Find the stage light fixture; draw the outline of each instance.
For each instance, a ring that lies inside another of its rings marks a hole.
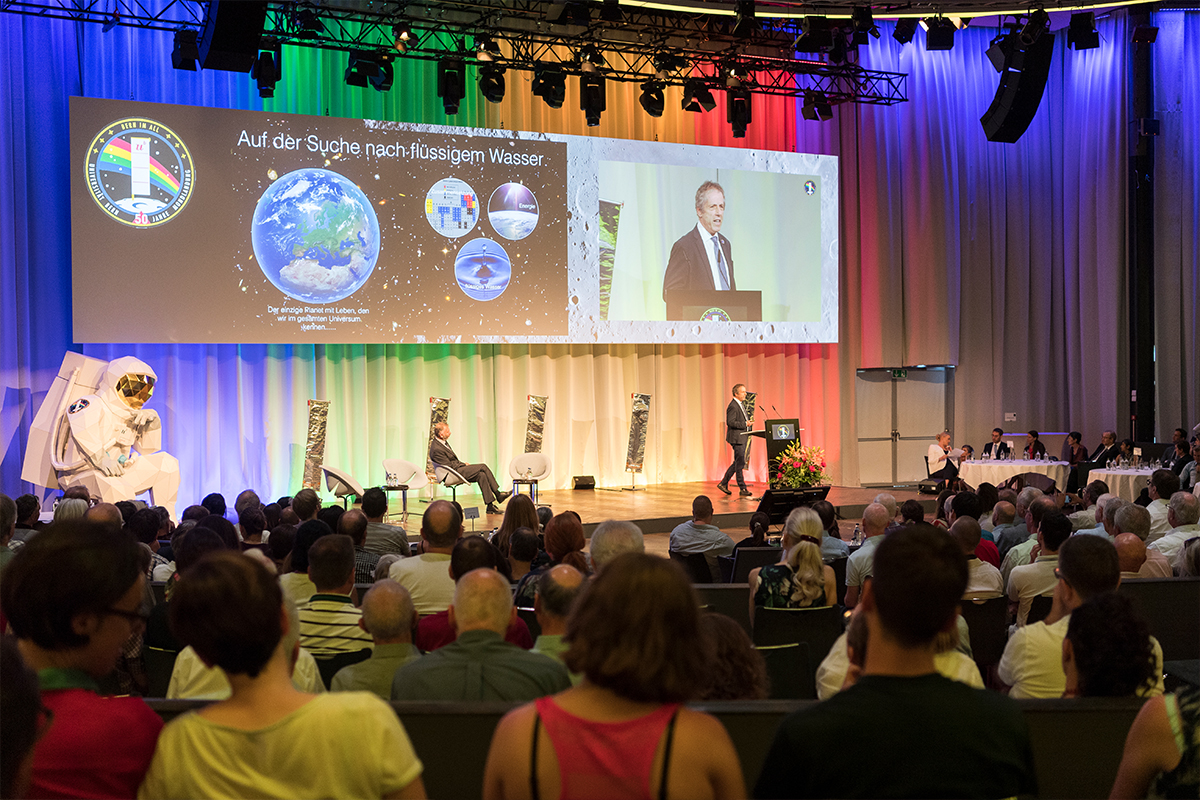
[[[605,64],[605,59],[596,46],[591,44],[585,44],[580,49],[578,55],[578,60],[582,71],[586,73],[594,73]]]
[[[756,5],[755,0],[736,0],[735,7],[735,23],[733,29],[733,35],[744,37],[749,35],[759,28],[759,24],[756,18]]]
[[[535,66],[532,90],[534,95],[542,98],[546,105],[553,109],[561,108],[565,99],[566,88],[565,83],[566,75],[560,68],[547,66]]]
[[[683,110],[699,113],[703,111],[707,112],[715,109],[716,103],[711,91],[702,79],[694,78],[688,80],[685,84],[681,106]]]
[[[493,39],[484,37],[477,40],[476,47],[476,59],[481,62],[488,63],[502,60],[502,55],[498,43]]]
[[[589,24],[591,16],[589,8],[585,3],[574,0],[568,0],[564,2],[551,3],[547,9],[546,20],[552,24],[571,25],[578,25],[585,26]]]
[[[398,52],[402,54],[406,53],[411,43],[415,40],[415,36],[410,26],[406,23],[399,23],[393,26],[394,45],[394,49]]]
[[[1078,50],[1095,49],[1099,47],[1099,35],[1095,28],[1095,17],[1094,12],[1081,12],[1072,14],[1068,29],[1067,39],[1068,47]]]
[[[369,82],[369,78],[375,74],[378,69],[372,58],[371,54],[361,51],[354,50],[349,54],[347,67],[344,74],[344,80],[347,85],[362,88],[367,88]]]
[[[196,71],[199,54],[197,41],[198,37],[197,31],[185,29],[176,32],[174,38],[174,44],[171,56],[173,68],[179,70]]]
[[[315,11],[308,9],[303,9],[296,14],[294,25],[295,30],[294,34],[296,38],[305,39],[315,39],[325,33],[325,28]]]
[[[384,92],[388,91],[392,87],[394,79],[394,74],[393,65],[389,57],[378,56],[375,64],[376,68],[373,74],[368,74],[368,82],[376,91]]]
[[[898,19],[893,33],[893,38],[902,45],[911,42],[914,36],[917,25],[917,20],[913,18]]]
[[[947,51],[953,49],[956,29],[953,22],[947,18],[939,16],[922,19],[921,23],[926,32],[926,43],[925,50],[930,51]]]
[[[619,5],[619,0],[604,0],[600,12],[600,20],[611,23],[620,23],[624,21],[624,14]]]
[[[480,67],[478,78],[480,90],[485,99],[492,103],[497,104],[503,101],[506,89],[505,69],[495,66]]]
[[[727,104],[726,109],[727,122],[731,125],[733,138],[744,138],[747,126],[752,120],[752,96],[750,91],[743,87],[729,88],[726,93]]]
[[[869,44],[869,37],[880,38],[880,32],[874,22],[871,6],[855,6],[852,10],[851,19],[853,27],[852,46],[862,46]]]
[[[661,81],[652,79],[641,84],[641,93],[639,99],[641,106],[650,117],[659,118],[663,115],[665,107],[665,100],[664,85]]]
[[[823,122],[832,119],[833,114],[832,108],[824,94],[818,93],[805,94],[805,99],[802,109],[802,116],[806,119],[812,121],[819,121]]]
[[[1132,34],[1131,41],[1136,44],[1150,44],[1155,43],[1159,28],[1152,25],[1138,24],[1134,29]]]
[[[449,58],[438,61],[437,78],[437,92],[443,103],[444,112],[448,115],[453,115],[458,113],[460,101],[465,97],[465,75],[464,62],[457,58]]]
[[[793,51],[809,53],[828,52],[833,46],[833,23],[825,17],[815,16],[805,16],[801,22],[801,33],[795,40],[793,44]]]
[[[684,69],[687,65],[687,60],[680,56],[674,55],[658,55],[653,60],[653,65],[656,72],[656,77],[660,80],[666,80],[670,73]]]
[[[606,109],[605,78],[599,74],[592,73],[580,75],[580,109],[584,112],[588,127],[595,127],[600,124],[601,116]]]
[[[1041,35],[1048,29],[1050,21],[1048,14],[1041,8],[1031,13],[1026,23],[1019,33],[1020,42],[1024,47],[1028,47],[1034,44]]]
[[[261,50],[251,68],[251,77],[256,83],[260,98],[273,98],[275,86],[281,77],[281,52],[277,50]]]
[[[739,64],[732,64],[724,70],[726,74],[726,88],[736,88],[742,86],[743,84],[751,81],[751,74],[746,66]]]
[[[846,63],[848,50],[846,34],[840,29],[834,29],[833,34],[833,44],[829,51],[829,55],[828,60],[830,64],[838,65]]]

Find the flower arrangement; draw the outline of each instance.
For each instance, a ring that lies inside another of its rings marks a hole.
[[[829,479],[825,471],[826,463],[823,448],[818,446],[802,447],[798,441],[792,443],[776,460],[772,486],[780,488],[797,488],[815,486]]]

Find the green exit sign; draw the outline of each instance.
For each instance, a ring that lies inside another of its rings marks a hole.
[[[892,379],[906,379],[907,375],[907,369],[892,369]]]

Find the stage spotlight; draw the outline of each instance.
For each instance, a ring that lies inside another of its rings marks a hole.
[[[460,59],[455,58],[451,59],[443,59],[438,62],[437,79],[437,92],[443,103],[444,110],[447,115],[457,114],[460,102],[465,96],[465,77],[464,62]]]
[[[488,66],[479,68],[478,80],[481,92],[486,100],[492,103],[497,104],[503,101],[506,89],[505,71],[502,67]]]
[[[855,6],[852,11],[851,19],[853,25],[852,46],[868,45],[869,37],[880,38],[880,33],[873,20],[873,13],[870,6]]]
[[[612,23],[620,23],[624,21],[624,15],[619,4],[619,0],[604,0],[600,12],[600,20]]]
[[[815,16],[806,16],[801,22],[801,33],[795,40],[793,44],[793,51],[809,53],[827,52],[832,49],[834,40],[833,29],[833,23],[825,17]]]
[[[1048,29],[1050,20],[1048,14],[1042,9],[1038,9],[1030,15],[1026,24],[1021,30],[1019,34],[1020,41],[1023,46],[1028,47],[1035,43],[1040,36]]]
[[[752,106],[751,102],[752,96],[748,89],[739,87],[728,89],[726,93],[727,101],[727,122],[731,125],[733,138],[744,138],[747,126],[752,120]]]
[[[410,44],[415,40],[415,36],[410,26],[406,23],[399,23],[393,26],[394,44],[394,49],[398,52],[402,54],[406,53]]]
[[[488,38],[482,38],[477,41],[476,50],[476,57],[478,61],[486,63],[502,60],[502,55],[498,44],[495,40]]]
[[[688,64],[687,60],[681,56],[673,55],[661,55],[655,57],[653,61],[653,65],[656,71],[656,77],[661,80],[666,80],[670,73],[684,69]]]
[[[605,78],[599,74],[591,73],[580,75],[580,108],[585,114],[587,125],[594,128],[600,124],[601,116],[606,109]]]
[[[1068,46],[1078,51],[1080,50],[1095,49],[1099,47],[1099,35],[1095,28],[1094,22],[1095,18],[1094,12],[1081,12],[1072,14],[1069,25],[1067,39]]]
[[[586,73],[594,73],[605,64],[605,59],[596,46],[589,44],[585,44],[580,49],[578,55],[581,70]]]
[[[1138,44],[1150,44],[1155,43],[1159,28],[1156,26],[1140,24],[1134,27],[1131,39],[1132,42]]]
[[[823,122],[832,119],[832,108],[824,94],[817,93],[806,94],[804,103],[802,109],[802,116],[806,119],[812,121],[819,121]]]
[[[258,56],[251,68],[251,77],[256,83],[260,98],[273,98],[275,86],[281,77],[281,63],[279,51],[264,50],[259,52]]]
[[[911,42],[914,36],[918,21],[914,18],[902,18],[897,21],[893,34],[893,38],[902,45]]]
[[[649,80],[641,84],[641,94],[638,100],[646,113],[652,117],[659,118],[664,114],[665,100],[664,86],[659,80]]]
[[[694,78],[688,80],[685,84],[681,106],[683,110],[697,112],[703,111],[707,112],[715,109],[716,102],[710,90],[702,79]]]
[[[353,50],[348,57],[348,64],[344,74],[344,80],[347,85],[362,88],[367,88],[370,78],[377,73],[378,67],[374,62],[372,55],[363,51]]]
[[[171,57],[173,67],[178,70],[196,71],[199,54],[197,41],[198,35],[197,31],[184,29],[176,32]]]
[[[573,25],[587,26],[590,21],[590,10],[585,3],[574,0],[567,0],[567,2],[557,2],[551,3],[546,12],[546,20],[552,24]]]
[[[846,36],[840,28],[833,31],[833,44],[829,51],[829,55],[828,60],[830,64],[838,65],[846,63],[848,50]]]
[[[956,29],[955,24],[943,16],[924,18],[921,22],[926,31],[926,51],[947,51],[953,49]]]
[[[535,66],[534,75],[532,86],[532,93],[536,96],[541,97],[546,104],[553,109],[560,109],[564,103],[566,89],[565,85],[566,75],[561,69],[547,66]]]
[[[294,25],[295,30],[294,37],[302,39],[315,39],[325,33],[325,28],[315,11],[308,9],[303,9],[296,14]]]
[[[756,9],[755,0],[736,0],[735,6],[736,20],[733,29],[733,35],[744,37],[749,35],[760,27],[756,18]]]
[[[368,74],[368,81],[373,88],[380,92],[385,92],[389,90],[393,84],[394,75],[393,66],[390,59],[385,57],[377,57],[375,64],[376,68],[373,74]]]

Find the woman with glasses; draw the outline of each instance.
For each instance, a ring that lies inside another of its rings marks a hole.
[[[37,672],[44,707],[53,715],[53,721],[34,751],[30,796],[134,798],[152,757],[163,722],[140,698],[102,698],[96,681],[110,674],[127,640],[145,630],[145,618],[141,611],[145,576],[139,565],[139,547],[132,537],[95,523],[80,520],[54,523],[26,545],[11,561],[0,586],[0,601],[26,663]]]

